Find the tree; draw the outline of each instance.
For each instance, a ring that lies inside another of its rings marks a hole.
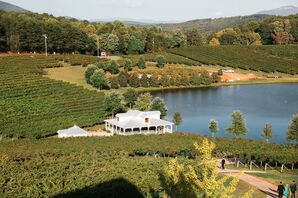
[[[88,66],[85,72],[85,78],[88,84],[91,84],[91,77],[98,68],[98,67],[94,65],[89,65],[91,66]]]
[[[243,117],[243,114],[239,111],[234,111],[232,114],[232,122],[231,126],[227,129],[227,134],[232,134],[236,136],[238,138],[242,135],[243,135],[247,134],[248,130],[247,130],[245,121]]]
[[[268,123],[264,128],[262,134],[261,132],[261,136],[265,139],[266,139],[267,142],[269,142],[269,139],[273,137],[274,133],[272,128],[272,124],[270,123]]]
[[[112,60],[109,65],[108,64],[107,71],[108,71],[112,74],[116,74],[119,73],[119,66],[117,62],[113,60]]]
[[[141,42],[133,35],[132,35],[129,40],[128,43],[128,52],[129,54],[133,54],[138,53],[139,49],[139,44],[140,46],[139,42]]]
[[[137,64],[138,68],[143,69],[147,68],[146,67],[146,64],[144,56],[140,56]]]
[[[220,41],[216,38],[212,38],[209,43],[210,46],[220,46]]]
[[[216,136],[215,135],[215,133],[217,133],[219,129],[218,128],[218,121],[214,120],[216,119],[211,119],[209,123],[209,127],[208,125],[210,133],[212,133],[212,137]]]
[[[128,105],[131,109],[133,107],[138,98],[138,92],[131,88],[129,89],[123,94],[124,100],[126,104],[127,107]]]
[[[110,81],[110,85],[111,89],[119,89],[119,82],[117,77],[112,77],[108,80]]]
[[[178,126],[183,122],[181,114],[179,112],[175,112],[177,113],[174,113],[172,122],[173,122],[176,127],[176,132],[178,130]]]
[[[163,99],[159,97],[157,97],[153,99],[151,107],[151,110],[156,111],[160,111],[161,113],[161,118],[163,118],[167,116],[167,112],[168,110],[166,105]]]
[[[122,112],[123,111],[123,107],[121,102],[121,98],[119,94],[115,93],[113,93],[105,97],[104,106],[105,106],[105,110],[108,112],[110,112],[110,114],[114,117],[115,114],[118,113]]]
[[[213,72],[211,76],[212,80],[212,83],[218,83],[220,79],[220,78],[217,72]]]
[[[152,99],[153,99],[151,94],[149,93],[144,93],[140,95],[135,103],[135,104],[134,108],[141,111],[150,111],[152,108]]]
[[[292,141],[290,140],[298,142],[298,114],[297,114],[295,115],[294,115],[288,127],[287,138],[287,140]]]
[[[113,34],[104,34],[103,37],[103,47],[104,49],[112,52],[113,54],[116,50],[117,51],[119,44],[119,37],[118,39],[117,35]]]
[[[118,79],[120,87],[127,87],[128,83],[129,73],[128,75],[127,71],[121,71],[118,76]]]
[[[127,71],[131,71],[132,69],[132,61],[129,59],[125,59],[124,62],[124,69]]]
[[[221,69],[218,70],[218,75],[221,76],[223,76],[223,70]]]
[[[208,71],[205,70],[201,72],[203,73],[200,74],[200,78],[201,84],[206,85],[210,85],[212,82],[212,78],[210,76]]]
[[[103,89],[109,89],[109,87],[107,79],[106,79],[104,71],[100,69],[99,69],[94,72],[94,73],[91,77],[91,81],[92,85],[96,87],[96,88]]]
[[[204,40],[202,35],[197,29],[194,29],[190,30],[186,32],[187,42],[187,46],[200,46],[204,44]]]
[[[155,60],[157,63],[157,67],[161,68],[164,67],[164,66],[166,62],[166,58],[162,55],[157,55],[159,56],[156,56]]]
[[[168,164],[164,169],[164,174],[160,175],[161,184],[165,190],[166,194],[173,198],[178,198],[182,197],[191,198],[197,198],[201,197],[208,198],[227,198],[232,197],[233,192],[235,191],[239,181],[239,176],[231,180],[227,186],[227,182],[230,177],[226,176],[219,176],[219,172],[217,166],[217,160],[212,157],[212,153],[215,149],[215,145],[213,142],[209,142],[205,137],[200,144],[196,143],[194,145],[198,158],[197,160],[198,168],[194,168],[191,164],[186,166],[178,161],[178,159],[171,159]],[[253,190],[249,190],[243,197],[252,197]]]

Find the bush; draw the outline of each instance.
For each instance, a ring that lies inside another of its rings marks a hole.
[[[155,59],[155,60],[157,63],[157,67],[161,68],[164,67],[164,66],[166,62],[166,58],[162,55],[158,55]]]
[[[94,87],[101,89],[109,89],[109,87],[107,79],[106,79],[104,71],[100,69],[99,69],[94,72],[94,73],[91,77],[91,82]]]
[[[145,69],[146,68],[146,64],[144,56],[140,56],[138,61],[137,66],[141,69]]]
[[[110,85],[111,89],[118,89],[119,87],[119,82],[117,77],[112,77],[108,80],[110,81]]]
[[[117,62],[113,60],[112,62],[111,60],[111,62],[107,68],[107,71],[111,73],[112,74],[118,74],[119,72],[119,66]]]
[[[91,84],[91,77],[98,68],[98,67],[94,65],[89,65],[91,66],[88,66],[85,72],[85,78],[88,84]]]
[[[127,71],[131,71],[132,69],[132,61],[129,59],[125,59],[124,62],[124,69]]]

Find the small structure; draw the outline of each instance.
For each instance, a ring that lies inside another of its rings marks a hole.
[[[227,70],[223,70],[224,73],[235,73],[235,71],[231,69]]]
[[[105,52],[101,52],[101,58],[106,58],[107,57],[107,53]]]
[[[88,133],[86,131],[75,125],[74,126],[68,129],[60,130],[56,133],[58,133],[58,138],[63,138],[80,137],[87,137],[88,135]]]
[[[117,114],[115,119],[113,119],[105,120],[105,129],[108,131],[112,132],[113,134],[124,135],[149,134],[157,134],[172,133],[173,131],[173,123],[165,120],[160,119],[161,114],[160,111],[152,111],[144,112],[136,110],[131,110],[126,113]]]

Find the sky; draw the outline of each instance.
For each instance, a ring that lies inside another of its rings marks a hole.
[[[298,0],[82,0],[6,0],[2,0],[17,5],[31,11],[41,13],[49,13],[58,16],[68,16],[77,18],[90,20],[97,19],[106,19],[115,18],[141,20],[170,21],[184,21],[193,19],[226,17],[231,16],[240,16],[253,14],[263,10],[267,10],[289,5],[298,6]]]

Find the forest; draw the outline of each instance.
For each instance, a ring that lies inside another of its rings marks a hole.
[[[111,54],[141,54],[149,52],[163,51],[167,49],[191,46],[212,45],[273,45],[271,44],[281,45],[294,44],[298,42],[298,15],[294,15],[287,17],[272,17],[261,20],[249,21],[238,26],[226,28],[219,31],[207,34],[202,34],[202,30],[194,28],[188,29],[164,29],[160,26],[137,27],[125,25],[119,21],[115,21],[111,23],[102,23],[82,21],[73,18],[57,17],[47,14],[25,13],[21,13],[0,11],[0,52],[35,52],[39,53],[44,51],[44,33],[48,38],[48,48],[50,53],[78,53],[95,55],[98,47],[100,51],[106,51]]]

